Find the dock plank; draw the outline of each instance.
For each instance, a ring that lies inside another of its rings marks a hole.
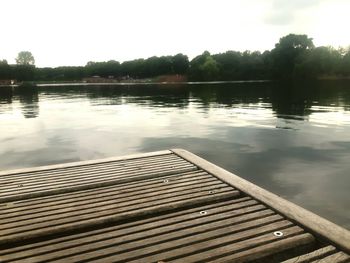
[[[0,172],[0,262],[251,262],[260,262],[273,257],[282,258],[286,263],[319,261],[324,262],[349,262],[347,241],[349,236],[348,231],[252,184],[220,168],[193,154],[181,149],[175,149],[144,154],[17,170]],[[282,231],[282,236],[275,235],[275,231]],[[309,226],[317,222],[319,226]],[[343,240],[338,240],[341,233]]]
[[[207,189],[201,192],[187,193],[175,198],[169,196],[160,200],[156,197],[141,201],[149,201],[142,206],[138,203],[124,207],[123,209],[114,207],[113,205],[105,207],[99,207],[97,211],[94,209],[86,210],[78,212],[68,211],[67,214],[54,215],[47,218],[28,219],[25,225],[19,225],[15,223],[2,224],[0,230],[2,234],[0,238],[0,244],[41,236],[44,232],[46,235],[69,231],[73,229],[80,229],[98,225],[107,224],[111,222],[115,222],[128,219],[134,217],[139,217],[145,215],[150,214],[154,211],[161,212],[188,206],[189,205],[223,199],[224,198],[235,197],[239,195],[239,192],[235,191],[226,191],[218,192],[212,195],[208,195]]]
[[[113,177],[105,179],[103,178],[99,180],[97,179],[92,179],[86,182],[78,182],[67,185],[65,184],[58,186],[48,186],[44,188],[36,189],[19,189],[10,193],[3,191],[0,195],[0,203],[8,202],[39,197],[71,192],[102,187],[114,185],[133,181],[165,176],[172,175],[178,173],[182,173],[194,171],[198,169],[195,167],[186,167],[188,168],[176,169],[166,169],[155,171],[136,172],[127,176],[119,177]]]
[[[246,213],[240,209],[235,212],[242,215],[235,215],[233,222],[230,216],[230,212],[225,212],[226,218],[221,220],[220,215],[217,214],[210,217],[205,217],[201,216],[195,219],[176,222],[171,224],[168,220],[145,225],[139,225],[131,229],[129,228],[117,230],[97,236],[90,236],[65,243],[64,247],[61,245],[59,251],[55,246],[55,250],[50,247],[35,251],[36,255],[34,260],[52,260],[61,258],[71,262],[79,260],[91,260],[98,256],[120,253],[127,251],[135,251],[139,248],[143,248],[146,244],[148,246],[162,242],[170,242],[176,238],[187,237],[199,233],[205,232],[209,229],[215,229],[234,224],[246,222],[245,225],[241,224],[242,229],[247,229],[257,225],[262,225],[270,220],[275,221],[280,220],[280,216],[276,215],[266,218],[267,212]],[[23,257],[23,253],[18,252],[15,257]],[[76,248],[79,244],[79,251],[78,256]],[[32,253],[32,250],[27,250],[26,252]],[[28,258],[28,253],[24,255]]]
[[[129,176],[136,173],[134,172],[141,173],[145,171],[145,170],[155,172],[159,171],[161,169],[172,169],[175,167],[178,169],[189,167],[194,167],[190,164],[185,162],[173,162],[169,163],[165,162],[162,162],[162,165],[157,165],[157,166],[146,164],[142,166],[122,169],[99,169],[93,172],[81,172],[73,171],[66,175],[58,174],[47,173],[37,177],[32,177],[24,178],[21,176],[15,176],[19,178],[9,178],[3,182],[0,182],[0,190],[4,190],[9,191],[14,189],[17,190],[22,190],[26,188],[42,188],[48,185],[54,186],[57,185],[63,185],[67,183],[71,184],[75,182],[90,181],[93,179],[107,178],[112,177],[117,177],[122,178],[122,176]],[[18,188],[20,184],[22,188]]]
[[[266,244],[260,244],[260,242],[258,246],[236,253],[232,253],[228,248],[225,252],[223,251],[217,256],[220,258],[211,260],[213,262],[219,263],[230,262],[247,262],[251,261],[260,262],[258,261],[264,262],[268,262],[263,259],[267,256],[276,254],[281,253],[290,249],[296,249],[299,247],[312,244],[315,242],[315,238],[310,234],[306,233],[304,234],[300,234],[293,236],[289,236],[283,239],[278,239],[272,242],[270,241]],[[226,252],[227,256],[223,256]]]
[[[283,263],[305,263],[313,261],[318,260],[336,252],[337,250],[334,246],[328,245],[330,246],[323,247],[319,249],[313,251],[306,254],[300,255],[296,257],[283,261]]]
[[[136,189],[132,189],[132,191],[120,190],[118,187],[110,188],[110,192],[90,191],[88,196],[82,196],[78,197],[74,195],[61,196],[62,200],[55,200],[46,199],[44,203],[40,203],[40,199],[32,203],[28,202],[24,204],[20,203],[14,203],[7,207],[4,207],[0,212],[0,225],[9,218],[11,217],[15,218],[16,222],[20,221],[22,217],[26,217],[31,214],[36,214],[36,216],[44,216],[55,213],[61,213],[60,209],[67,210],[69,208],[76,210],[80,210],[91,207],[92,208],[97,206],[112,204],[117,202],[135,201],[135,198],[140,198],[156,196],[168,193],[169,194],[174,193],[174,197],[183,191],[188,190],[193,190],[194,193],[199,190],[203,190],[203,187],[210,187],[208,191],[214,191],[228,185],[216,181],[211,178],[206,179],[198,178],[198,180],[187,182],[179,182],[176,184],[167,184],[162,187],[145,189],[144,192],[142,187]],[[91,195],[91,194],[93,194],[93,199]]]
[[[117,173],[112,172],[106,173],[99,172],[96,176],[87,177],[77,176],[70,176],[67,180],[63,180],[59,177],[57,178],[49,174],[48,174],[37,180],[33,183],[28,183],[28,186],[25,182],[21,182],[15,186],[6,184],[1,186],[1,190],[0,197],[7,196],[13,194],[20,194],[53,189],[67,187],[71,188],[71,186],[91,184],[98,182],[111,181],[116,181],[116,183],[123,179],[136,180],[135,177],[140,177],[145,174],[155,174],[159,176],[162,174],[170,174],[179,172],[184,171],[189,171],[198,170],[193,165],[189,164],[185,164],[174,167],[173,165],[164,165],[156,168],[147,169],[147,167],[140,169],[136,169],[132,171],[124,171]]]
[[[43,166],[31,168],[24,168],[6,171],[0,171],[0,177],[13,175],[18,174],[28,174],[33,172],[46,171],[50,170],[51,171],[58,169],[66,169],[72,167],[77,167],[102,164],[119,161],[121,162],[126,161],[132,161],[138,159],[149,158],[147,157],[164,156],[173,155],[173,152],[169,150],[162,150],[164,151],[151,152],[147,153],[135,154],[125,156],[117,157],[113,157],[101,159],[94,160],[82,161],[67,163]]]
[[[346,253],[340,251],[334,254],[324,257],[324,258],[313,261],[311,262],[315,263],[317,262],[320,263],[345,263],[350,261],[350,256],[348,254],[344,254]]]
[[[285,230],[293,233],[294,234],[301,230],[292,226],[293,224],[288,221],[279,221],[279,222],[257,227],[247,230],[239,231],[241,226],[232,226],[210,231],[191,237],[182,238],[170,243],[165,243],[157,244],[156,246],[148,247],[139,250],[139,257],[130,252],[122,254],[114,255],[96,260],[91,260],[91,262],[104,262],[109,261],[121,262],[125,261],[132,262],[140,262],[144,260],[143,262],[171,261],[186,262],[198,261],[200,258],[208,260],[212,257],[213,253],[217,247],[224,248],[228,245],[230,251],[239,250],[249,247],[253,244],[255,239],[265,242],[267,237],[273,238],[272,232],[282,228],[290,227]]]
[[[240,216],[246,214],[250,214],[253,219],[256,212],[263,212],[259,215],[264,216],[274,214],[274,212],[270,210],[266,210],[265,206],[257,204],[257,202],[248,197],[244,197],[226,201],[215,202],[208,205],[196,206],[178,211],[160,215],[161,214],[156,214],[152,217],[119,224],[116,225],[71,235],[33,243],[14,247],[0,251],[0,255],[5,255],[11,253],[19,254],[22,251],[29,251],[34,254],[34,248],[53,249],[53,244],[56,244],[55,249],[57,248],[62,249],[73,246],[70,242],[72,241],[74,245],[79,244],[83,244],[106,239],[111,238],[117,239],[118,237],[136,233],[142,230],[147,231],[153,228],[194,220],[200,220],[204,217],[199,212],[205,210],[210,214],[204,218],[210,221],[213,221],[215,216],[220,216],[221,219]]]

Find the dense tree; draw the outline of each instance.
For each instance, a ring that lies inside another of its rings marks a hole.
[[[218,79],[219,69],[218,64],[215,59],[211,56],[207,56],[205,59],[204,63],[200,65],[199,70],[202,72],[203,80],[209,81],[212,80],[216,80]]]
[[[246,51],[241,54],[241,65],[239,73],[240,73],[237,79],[265,79],[266,77],[266,71],[262,54],[258,51],[250,52],[251,51]]]
[[[341,69],[342,69],[341,72],[346,75],[350,75],[350,47],[349,50],[344,56],[342,60]]]
[[[187,56],[180,53],[176,55],[172,58],[173,72],[176,74],[183,74],[187,73],[187,71],[189,67],[189,60]]]
[[[293,78],[309,78],[350,76],[350,49],[341,48],[337,50],[331,47],[314,47],[313,40],[306,35],[290,34],[281,38],[272,50],[261,53],[257,51],[252,52],[248,51],[241,52],[237,51],[229,51],[217,54],[211,54],[207,51],[189,61],[188,57],[180,53],[174,56],[154,56],[144,59],[138,59],[120,62],[112,60],[105,62],[88,62],[85,67],[34,68],[34,58],[29,51],[21,51],[16,59],[17,65],[8,65],[7,61],[0,61],[0,79],[7,79],[49,81],[78,81],[85,77],[99,76],[105,78],[129,78],[140,79],[153,78],[164,75],[182,74],[188,76],[189,80],[199,81],[222,80],[278,79]]]
[[[207,78],[207,73],[203,70],[206,68],[208,68],[208,64],[206,67],[203,67],[204,63],[209,63],[209,67],[210,69],[210,64],[214,64],[212,67],[215,68],[219,66],[215,64],[214,59],[214,61],[209,61],[212,60],[208,58],[212,57],[208,51],[206,51],[201,54],[202,55],[197,56],[190,62],[189,69],[189,76],[191,80],[206,80]]]
[[[11,78],[13,78],[19,81],[31,81],[35,79],[35,67],[32,65],[26,65],[28,64],[22,65],[21,64],[13,66],[11,72],[12,70]]]
[[[338,51],[331,47],[318,47],[305,54],[301,60],[295,65],[295,76],[301,78],[314,78],[318,76],[332,75],[336,75],[340,74],[341,70],[342,57]]]
[[[13,66],[11,77],[15,78],[16,80],[23,81],[30,81],[35,79],[35,65],[34,67],[35,62],[34,58],[31,52],[27,51],[21,51],[20,53],[19,51],[17,58],[15,59],[17,64],[16,66]]]
[[[172,59],[170,56],[166,56],[158,57],[154,56],[147,59],[143,62],[142,68],[142,72],[140,73],[140,77],[153,77],[166,74],[171,74],[172,72]]]
[[[242,55],[241,52],[233,51],[227,51],[227,52],[219,54],[213,55],[214,59],[218,62],[220,71],[221,79],[224,80],[230,80],[239,78],[241,66],[241,59]]]
[[[23,51],[19,52],[17,57],[16,59],[16,63],[19,65],[34,65],[35,63],[34,57],[33,56],[31,52],[27,51]]]
[[[206,51],[202,55],[198,56],[191,61],[189,75],[191,80],[233,80],[256,79],[264,79],[267,75],[267,71],[265,66],[264,57],[260,52],[252,52],[246,51],[242,53],[234,51],[226,51],[228,52],[212,55]]]
[[[11,77],[11,69],[10,64],[9,66],[6,60],[0,60],[0,79],[10,79]]]
[[[107,62],[88,62],[86,66],[85,67],[85,71],[87,76],[95,76],[95,75],[103,77],[119,77],[121,73],[120,70],[120,63],[117,61],[111,60]]]
[[[300,62],[303,56],[310,50],[314,48],[313,40],[306,35],[289,34],[288,36],[282,37],[271,52],[272,66],[273,76],[280,78],[292,78],[294,75],[295,65]]]
[[[126,61],[121,64],[121,70],[122,76],[128,76],[134,78],[143,77],[144,75],[144,59],[138,59],[136,60]]]

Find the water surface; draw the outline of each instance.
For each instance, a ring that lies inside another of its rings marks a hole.
[[[350,229],[350,82],[329,81],[313,83],[245,83],[186,85],[104,86],[78,87],[0,88],[0,169],[9,169],[92,159],[173,148],[183,148],[193,152],[277,194],[345,227]]]

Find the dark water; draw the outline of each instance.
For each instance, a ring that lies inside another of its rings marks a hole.
[[[297,84],[283,83],[246,83],[206,85],[159,86],[73,87],[41,87],[37,89],[26,88],[0,88],[0,169],[9,169],[107,157],[172,148],[185,148],[265,188],[350,229],[350,82],[327,82]]]

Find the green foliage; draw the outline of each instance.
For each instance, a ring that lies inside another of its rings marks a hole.
[[[210,56],[207,56],[205,59],[204,63],[199,66],[199,70],[201,71],[203,76],[203,80],[214,80],[217,78],[219,71],[218,64],[215,59]]]
[[[342,70],[340,71],[345,75],[350,75],[350,49],[344,56],[342,60],[341,67]]]
[[[338,51],[331,47],[318,47],[307,53],[305,53],[301,60],[295,66],[295,76],[299,78],[314,78],[318,76],[332,75],[336,75],[340,74],[341,69],[342,57]]]
[[[30,81],[34,80],[35,72],[35,68],[33,65],[23,64],[23,65],[21,64],[13,66],[11,72],[12,70],[11,78],[15,79],[19,81]]]
[[[154,56],[146,59],[140,59],[129,61],[123,62],[121,65],[121,71],[123,77],[127,75],[134,78],[145,78],[154,77],[162,75],[173,74],[186,74],[189,64],[188,57],[182,54],[178,54],[174,56],[164,56],[158,57]]]
[[[257,79],[263,79],[267,77],[267,69],[264,60],[266,55],[263,55],[259,52],[252,52],[246,51],[242,53],[234,51],[228,51],[224,53],[212,55],[207,51],[201,55],[194,58],[190,63],[190,67],[189,74],[190,80],[234,80]]]
[[[121,74],[121,67],[119,62],[117,61],[111,60],[107,62],[88,62],[86,66],[85,67],[85,71],[87,76],[93,76],[97,75],[103,77],[119,77]]]
[[[34,58],[29,51],[21,51],[16,59],[17,65],[8,65],[7,61],[0,59],[0,79],[34,80],[47,81],[64,81],[81,80],[85,77],[100,76],[98,77],[119,79],[126,78],[132,78],[137,79],[152,78],[163,75],[182,74],[187,75],[189,80],[196,81],[231,80],[239,80],[301,78],[305,79],[332,76],[350,76],[350,49],[326,47],[315,47],[311,38],[305,35],[290,34],[281,38],[272,50],[261,53],[257,51],[253,52],[247,51],[243,52],[231,51],[212,55],[207,51],[189,61],[188,57],[180,53],[174,56],[153,56],[146,59],[138,59],[122,62],[112,60],[105,62],[88,62],[85,67],[34,68]]]
[[[210,52],[206,51],[200,55],[196,57],[190,62],[189,69],[189,76],[191,80],[206,80],[208,79],[207,72],[204,70],[208,68],[212,68],[215,72],[216,71],[218,66],[217,65],[215,60],[211,62],[211,57]],[[204,65],[207,61],[207,65],[205,67]]]
[[[186,74],[189,67],[189,60],[187,56],[180,53],[176,55],[172,58],[172,61],[173,73],[178,74]]]
[[[11,77],[11,68],[8,64],[6,60],[0,60],[0,79],[10,79]]]
[[[31,52],[27,51],[23,51],[19,52],[17,57],[16,59],[16,63],[19,65],[34,65],[35,63],[34,57],[33,56]]]
[[[314,47],[312,39],[307,37],[307,35],[300,35],[290,34],[281,38],[274,48],[271,52],[272,68],[272,73],[274,77],[283,78],[291,78],[294,76],[296,64],[300,63],[303,56],[306,56]]]

